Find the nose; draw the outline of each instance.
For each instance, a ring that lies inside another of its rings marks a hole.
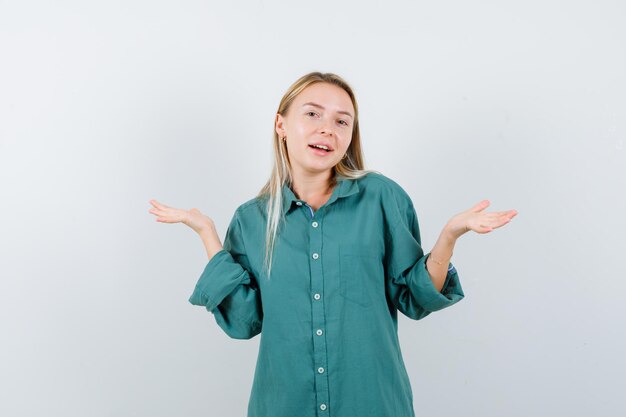
[[[331,128],[328,124],[328,122],[322,126],[321,133],[324,134],[333,134],[333,130]]]

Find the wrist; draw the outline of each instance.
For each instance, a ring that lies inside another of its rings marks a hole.
[[[449,224],[447,224],[442,231],[440,238],[444,238],[443,239],[451,242],[455,242],[463,233],[459,233],[452,228]]]
[[[217,237],[217,231],[215,226],[214,223],[209,221],[197,230],[197,232],[200,236],[202,240],[212,239],[216,237]]]
[[[204,229],[199,232],[199,235],[205,247],[207,254],[210,260],[217,252],[223,249],[223,247],[216,230],[212,227],[207,228],[209,229]]]

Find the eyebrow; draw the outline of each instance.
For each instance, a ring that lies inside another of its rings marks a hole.
[[[322,106],[316,103],[312,102],[307,102],[302,105],[302,107],[309,105],[312,106],[325,110],[326,109]],[[354,118],[351,113],[350,113],[346,111],[337,111],[337,113],[344,114],[348,116],[353,119]]]

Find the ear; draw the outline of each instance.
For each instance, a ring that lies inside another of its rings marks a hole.
[[[285,124],[285,120],[282,115],[281,115],[277,113],[276,115],[275,124],[275,128],[277,135],[278,133],[279,138],[286,136]]]

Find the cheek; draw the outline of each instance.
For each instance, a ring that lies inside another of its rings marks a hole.
[[[343,151],[343,153],[345,153],[349,147],[349,146],[351,142],[351,137],[349,137],[343,141],[341,145],[341,147]]]
[[[310,134],[311,129],[308,125],[304,123],[301,123],[296,125],[292,126],[291,133],[294,138],[297,138],[297,142],[304,142],[306,141],[306,137]]]

